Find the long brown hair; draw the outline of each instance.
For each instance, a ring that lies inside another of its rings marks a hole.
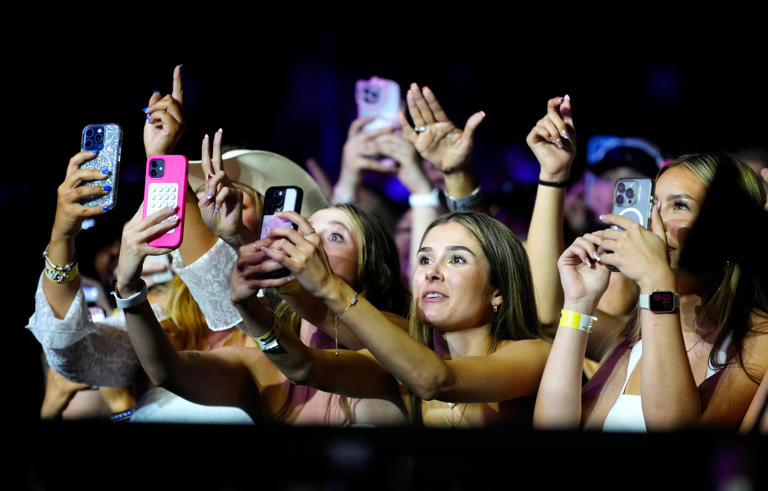
[[[743,341],[752,331],[749,320],[751,314],[755,313],[768,319],[768,292],[759,275],[759,270],[754,268],[746,268],[735,261],[728,261],[720,266],[714,286],[703,296],[701,308],[697,316],[712,324],[718,333],[709,358],[709,365],[721,369],[727,365],[728,361],[723,362],[717,361],[717,354],[729,337],[740,365],[754,382],[759,383],[745,367],[743,359]],[[766,202],[766,192],[759,176],[747,165],[733,156],[722,153],[701,153],[682,156],[668,163],[659,171],[656,180],[671,168],[681,167],[691,172],[709,188],[712,184],[719,170],[729,170],[728,174],[736,177],[738,187],[755,207],[761,210]],[[640,339],[640,329],[639,322],[635,322],[631,338],[635,340]],[[729,206],[726,202],[720,206]]]
[[[433,221],[425,231],[421,242],[434,227],[449,223],[459,223],[472,233],[479,243],[488,261],[488,281],[495,288],[499,289],[503,300],[497,311],[493,313],[490,329],[491,341],[489,353],[494,352],[502,340],[517,340],[539,338],[541,330],[538,317],[529,260],[522,243],[509,228],[497,220],[485,214],[471,211],[447,213]],[[412,299],[409,319],[409,329],[411,336],[424,345],[434,349],[433,336],[433,329],[423,322],[419,314],[416,299]],[[422,424],[421,399],[411,393],[411,413],[413,421],[417,424]]]

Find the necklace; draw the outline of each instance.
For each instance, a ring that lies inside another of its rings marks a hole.
[[[468,405],[467,403],[464,403],[460,414],[458,420],[453,421],[453,410],[457,405],[457,403],[448,403],[451,413],[451,417],[450,421],[443,413],[443,417],[448,425],[452,428],[456,428],[461,422],[463,418]]]

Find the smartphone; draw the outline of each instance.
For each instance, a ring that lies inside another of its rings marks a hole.
[[[186,157],[181,155],[156,155],[148,158],[146,168],[143,210],[142,216],[146,217],[162,209],[175,206],[177,210],[176,214],[179,225],[152,239],[148,242],[148,246],[155,247],[174,248],[180,246],[183,236],[183,228],[182,223],[184,216],[188,169],[188,161]]]
[[[616,181],[614,188],[612,214],[623,216],[640,224],[643,227],[647,229],[653,203],[653,183],[651,179],[645,178],[621,178]],[[613,227],[621,230],[621,227]]]
[[[373,76],[370,80],[357,80],[355,88],[355,99],[357,104],[358,118],[372,116],[376,118],[362,128],[364,132],[381,128],[400,128],[398,113],[401,105],[401,92],[398,82]],[[397,165],[396,160],[386,157],[380,156],[375,158],[383,165],[393,167]]]
[[[279,227],[292,227],[296,230],[298,226],[287,220],[283,220],[275,215],[284,211],[293,211],[300,214],[303,197],[303,189],[297,186],[274,186],[268,188],[265,192],[262,219],[262,224],[260,238],[262,239],[268,236],[272,229]],[[266,278],[279,278],[291,274],[287,268],[282,269],[263,275]]]
[[[112,172],[104,179],[88,181],[83,185],[90,186],[111,186],[111,190],[106,195],[84,199],[80,202],[86,206],[115,208],[116,204],[118,177],[122,146],[123,132],[121,126],[109,122],[109,124],[94,124],[88,125],[82,130],[80,151],[90,150],[99,152],[95,158],[84,163],[80,168],[100,170],[108,169]]]

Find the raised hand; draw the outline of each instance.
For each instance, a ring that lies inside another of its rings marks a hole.
[[[168,253],[173,249],[152,247],[148,245],[148,241],[176,226],[178,221],[175,208],[168,208],[142,218],[142,206],[124,227],[118,264],[117,281],[117,289],[123,296],[134,293],[140,290],[139,281],[142,271],[144,260],[148,255],[159,255]],[[171,220],[163,221],[167,218],[173,216]]]
[[[557,97],[549,100],[547,106],[547,113],[531,130],[526,139],[527,144],[533,152],[541,167],[540,174],[540,179],[548,181],[561,182],[569,179],[571,166],[576,154],[576,136],[573,121],[570,96],[561,97]]]
[[[150,96],[148,107],[143,111],[147,114],[143,134],[146,156],[156,155],[171,154],[185,127],[185,121],[183,115],[183,92],[181,76],[181,64],[174,68],[172,93],[162,96],[160,92],[156,91]]]
[[[421,166],[421,159],[414,145],[404,135],[397,133],[387,133],[377,137],[375,143],[381,155],[391,158],[400,164],[395,170],[398,178],[402,183],[411,193],[418,194],[430,193],[431,186]]]
[[[220,237],[226,242],[236,248],[245,242],[257,239],[256,234],[249,231],[243,223],[243,190],[234,185],[224,170],[221,155],[222,131],[220,128],[214,135],[212,154],[210,150],[210,139],[208,135],[203,138],[201,151],[202,155],[201,163],[202,169],[206,176],[206,186],[198,192],[198,206],[205,225],[215,234]]]
[[[600,298],[608,286],[611,271],[604,265],[600,263],[598,252],[602,240],[597,234],[587,234],[576,239],[572,245],[565,250],[558,260],[558,267],[564,293],[565,305],[570,306],[569,310],[575,310],[589,315],[595,308]],[[583,306],[574,308],[574,304]]]
[[[265,252],[267,256],[288,269],[293,277],[299,282],[304,289],[317,298],[326,298],[329,288],[333,288],[333,281],[336,277],[331,267],[323,245],[323,241],[306,218],[294,212],[283,212],[276,216],[290,221],[298,226],[298,230],[288,227],[279,227],[272,229],[268,238],[274,241],[268,246],[262,246],[261,250]]]
[[[340,201],[351,201],[355,199],[356,192],[365,171],[373,171],[387,173],[394,173],[398,170],[393,167],[388,167],[376,160],[379,150],[375,142],[377,137],[392,132],[391,128],[383,128],[364,132],[363,127],[375,119],[373,116],[355,119],[350,126],[347,140],[343,147],[340,177],[335,186],[334,191]]]
[[[255,296],[260,288],[279,288],[294,280],[293,275],[280,278],[267,278],[263,276],[283,268],[283,266],[269,257],[264,249],[270,247],[274,241],[271,237],[241,246],[238,251],[238,260],[232,274],[230,289],[232,302],[241,303]]]
[[[669,281],[673,274],[669,265],[665,229],[657,206],[653,206],[650,224],[651,230],[645,229],[637,223],[623,216],[617,215],[607,215],[600,217],[606,224],[619,226],[624,230],[618,230],[611,228],[595,232],[601,239],[600,247],[598,252],[602,263],[616,268],[639,285],[642,291],[653,288],[661,280]]]
[[[85,181],[100,180],[109,174],[109,170],[84,169],[80,168],[84,163],[96,157],[97,153],[89,151],[84,151],[77,154],[70,159],[67,169],[65,179],[59,187],[55,220],[52,232],[52,239],[71,239],[78,233],[85,218],[105,213],[108,209],[97,207],[85,206],[80,203],[83,198],[96,197],[107,194],[111,190],[109,186],[86,186],[80,185]]]
[[[469,167],[471,163],[471,156],[475,131],[485,117],[485,113],[481,111],[474,114],[468,119],[463,130],[455,126],[447,116],[431,90],[427,87],[421,89],[414,83],[410,87],[406,95],[407,107],[416,128],[411,127],[401,110],[399,116],[404,135],[413,143],[421,156],[445,174],[449,174]]]

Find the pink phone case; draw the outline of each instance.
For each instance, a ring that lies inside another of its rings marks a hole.
[[[183,228],[181,224],[184,218],[185,202],[187,184],[188,162],[187,157],[180,155],[156,155],[148,158],[145,179],[144,201],[142,217],[146,217],[164,208],[175,205],[178,209],[176,215],[179,220],[179,225],[148,242],[148,246],[175,248],[181,244],[183,237]]]
[[[366,131],[387,127],[396,128],[400,126],[398,115],[401,103],[400,88],[398,83],[392,80],[384,79],[375,76],[368,80],[357,80],[355,88],[355,96],[358,112],[358,117],[374,116],[376,118],[362,128]]]

